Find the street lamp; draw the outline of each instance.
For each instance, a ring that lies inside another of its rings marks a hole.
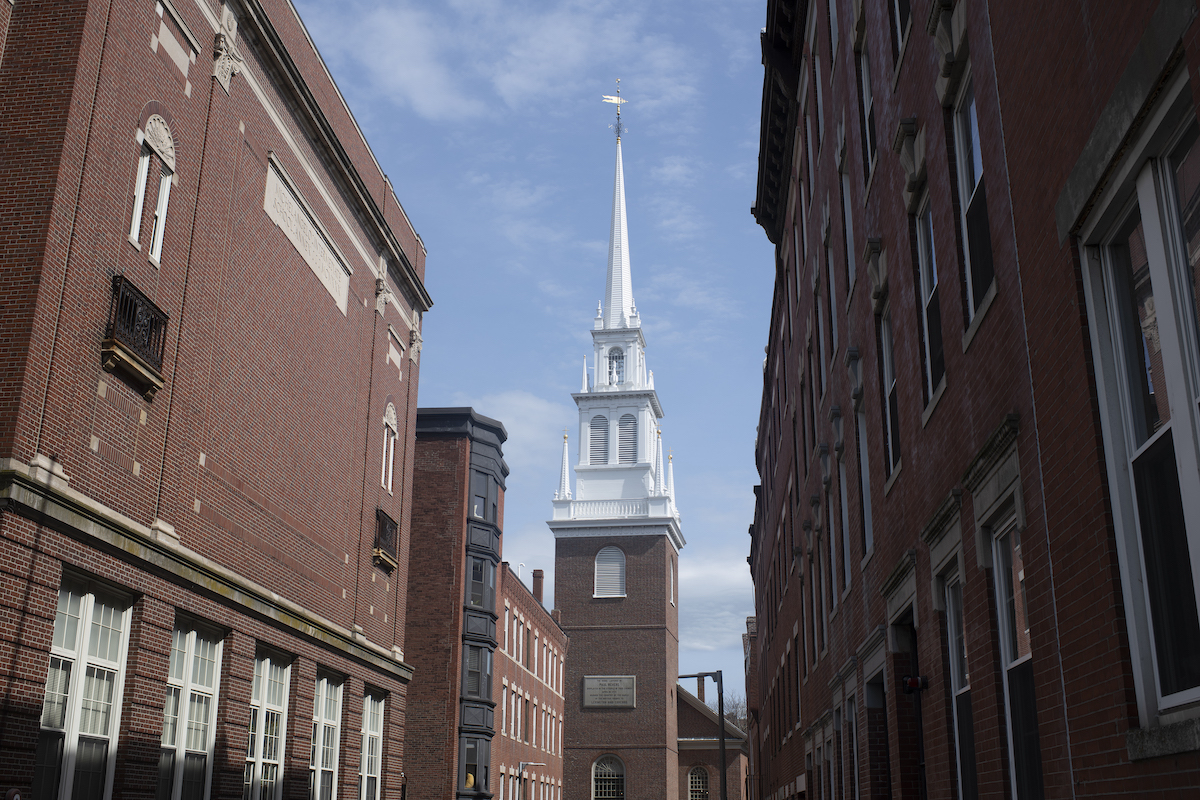
[[[721,763],[720,778],[720,800],[727,800],[727,782],[726,771],[727,767],[726,756],[726,743],[722,671],[718,670],[714,672],[700,673],[689,675],[679,675],[678,678],[692,678],[703,679],[707,677],[712,677],[716,680],[718,692],[719,741],[719,755]]]
[[[521,780],[521,792],[523,799],[526,794],[526,779],[525,772],[527,767],[534,766],[545,766],[545,762],[519,762],[519,772]]]

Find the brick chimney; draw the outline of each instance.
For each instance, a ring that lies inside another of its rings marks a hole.
[[[539,603],[543,603],[543,593],[544,571],[540,569],[536,569],[532,571],[533,581],[533,585],[532,590],[534,597]]]
[[[701,703],[705,703],[705,677],[701,676],[697,678],[697,698]]]

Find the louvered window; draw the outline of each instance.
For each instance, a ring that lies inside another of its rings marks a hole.
[[[590,424],[590,436],[589,451],[591,464],[606,464],[608,460],[608,419],[600,414],[592,418]]]
[[[620,417],[618,432],[618,450],[619,462],[623,464],[632,464],[637,462],[638,451],[637,444],[637,421],[635,415],[627,414]]]
[[[600,550],[596,558],[595,567],[595,580],[594,597],[625,597],[625,556],[619,548],[613,546],[609,546]]]

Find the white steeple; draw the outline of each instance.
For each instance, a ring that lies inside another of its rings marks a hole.
[[[592,325],[594,374],[589,384],[586,357],[580,391],[572,396],[579,409],[579,443],[573,498],[566,470],[567,448],[564,442],[563,464],[550,527],[557,537],[666,535],[677,551],[685,545],[664,459],[658,422],[664,415],[646,361],[646,341],[632,294],[621,146],[620,105],[626,101],[618,95],[605,97],[605,101],[618,104],[616,164],[605,299],[601,302]]]

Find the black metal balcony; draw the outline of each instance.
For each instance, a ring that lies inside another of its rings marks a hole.
[[[377,523],[373,554],[375,562],[390,572],[398,563],[397,548],[399,535],[397,522],[381,509],[376,510]]]
[[[152,400],[157,391],[165,385],[161,373],[167,326],[169,317],[123,275],[113,277],[112,295],[102,352],[104,368],[111,372],[120,372],[138,386],[147,400]]]

